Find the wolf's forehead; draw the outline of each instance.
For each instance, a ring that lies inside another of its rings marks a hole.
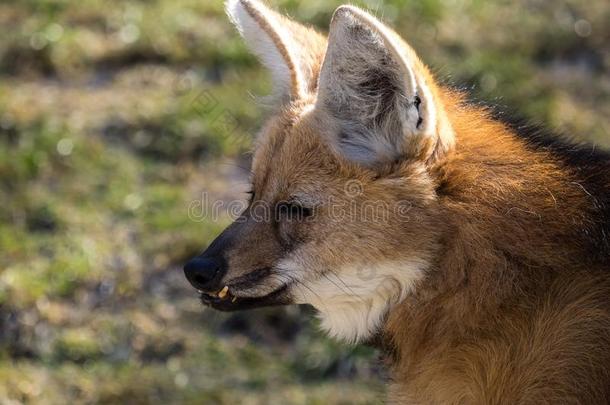
[[[287,111],[281,116],[273,117],[261,131],[254,153],[253,166],[253,173],[255,185],[267,182],[273,178],[277,180],[282,178],[296,180],[300,178],[305,178],[326,172],[336,171],[337,162],[325,141],[319,132],[319,126],[315,124],[315,117],[305,117],[303,111]]]

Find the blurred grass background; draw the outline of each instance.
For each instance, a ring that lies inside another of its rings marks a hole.
[[[265,116],[251,96],[268,93],[271,83],[225,18],[220,0],[1,0],[0,11],[0,403],[217,403],[276,404],[379,403],[383,397],[382,374],[374,351],[364,347],[348,347],[329,340],[317,332],[309,310],[296,308],[272,309],[229,315],[203,309],[183,278],[180,264],[201,250],[229,221],[188,217],[192,204],[206,192],[211,200],[245,199],[249,139]],[[587,142],[610,147],[610,3],[606,0],[523,0],[509,1],[455,0],[355,1],[370,9],[401,32],[446,83],[468,89],[476,99],[518,108],[525,116]],[[275,1],[271,5],[324,31],[339,0]]]

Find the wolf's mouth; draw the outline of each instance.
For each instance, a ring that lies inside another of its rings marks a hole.
[[[239,297],[235,296],[230,293],[230,288],[226,286],[216,294],[201,293],[200,297],[203,304],[218,310],[225,311],[231,311],[248,309],[266,306],[283,305],[291,303],[287,293],[289,285],[284,283],[282,286],[270,293],[259,297]]]

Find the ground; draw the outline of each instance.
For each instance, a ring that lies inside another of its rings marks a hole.
[[[219,0],[5,0],[0,3],[0,303],[0,403],[250,403],[254,404],[379,403],[383,397],[383,372],[374,350],[361,346],[345,346],[318,333],[311,309],[292,307],[228,315],[204,309],[182,276],[181,265],[198,252],[230,221],[222,209],[218,217],[203,209],[208,202],[246,199],[249,145],[266,112],[255,97],[269,93],[269,80],[226,20]],[[355,3],[370,9],[403,34],[445,83],[470,91],[474,100],[515,108],[528,118],[600,147],[610,147],[610,4],[605,0],[544,1],[416,0],[371,1]],[[291,1],[272,1],[272,5],[324,31],[339,1]]]

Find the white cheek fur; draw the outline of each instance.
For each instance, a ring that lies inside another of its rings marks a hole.
[[[312,305],[318,310],[322,328],[331,336],[350,343],[355,343],[371,337],[380,327],[386,313],[396,304],[403,300],[423,276],[427,265],[425,261],[412,260],[408,261],[391,262],[364,267],[347,267],[327,272],[313,281],[302,280],[294,285],[292,290],[296,303],[304,303]],[[303,274],[294,262],[286,261],[280,266],[287,271],[293,271],[293,277],[298,273]]]

